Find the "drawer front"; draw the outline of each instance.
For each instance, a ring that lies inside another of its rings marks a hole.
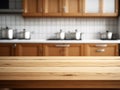
[[[86,56],[117,56],[119,52],[118,51],[118,44],[87,44],[85,45],[86,51]]]

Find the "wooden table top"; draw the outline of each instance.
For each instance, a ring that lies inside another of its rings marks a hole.
[[[0,80],[120,80],[120,57],[0,57]]]

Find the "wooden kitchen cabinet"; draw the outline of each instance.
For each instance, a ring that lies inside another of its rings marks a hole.
[[[83,16],[100,16],[101,4],[101,0],[83,0]]]
[[[43,14],[43,0],[24,0],[24,11],[23,16],[42,16]]]
[[[0,47],[0,56],[14,56],[15,54],[15,50],[16,44],[10,44],[6,43],[2,44],[1,42]]]
[[[85,56],[118,56],[119,51],[118,50],[118,44],[85,44],[85,50],[84,48],[85,52]]]
[[[100,1],[104,4],[102,4],[102,16],[118,16],[118,5],[119,1],[117,0],[104,0]]]
[[[63,0],[63,7],[62,5],[63,9],[63,16],[82,16],[82,0]]]
[[[83,45],[79,44],[45,44],[44,47],[44,56],[82,56],[83,54]]]
[[[83,44],[69,44],[69,47],[66,47],[65,50],[66,53],[64,54],[67,56],[83,56],[84,55],[84,51],[83,46],[84,48]]]
[[[44,52],[43,55],[46,56],[64,56],[65,54],[65,49],[62,45],[64,44],[46,44],[42,47],[44,48]]]
[[[62,14],[62,0],[44,0],[44,14],[42,15],[47,16],[61,16]]]
[[[43,54],[42,49],[42,45],[40,44],[30,44],[26,43],[28,44],[17,44],[16,53],[17,56],[42,56]]]
[[[118,5],[119,1],[117,0],[83,0],[83,16],[102,16],[100,17],[105,16],[118,16]]]
[[[29,16],[27,17],[32,16],[44,16],[48,17],[50,16],[57,17],[55,16],[63,17],[74,16],[78,17],[76,16],[82,17],[97,16],[101,17],[108,16],[118,16],[118,5],[119,1],[117,0],[24,0],[24,11],[23,16]]]

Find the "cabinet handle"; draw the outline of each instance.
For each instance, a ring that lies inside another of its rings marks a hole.
[[[24,12],[27,13],[27,9],[25,9]]]
[[[66,45],[56,45],[56,47],[70,47],[70,45],[68,44]]]
[[[96,50],[96,52],[105,52],[105,49],[98,49],[100,50]]]
[[[18,45],[14,44],[13,48],[17,48],[15,47]]]
[[[107,44],[97,44],[96,47],[107,47]]]

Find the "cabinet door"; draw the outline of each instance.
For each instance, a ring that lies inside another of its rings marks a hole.
[[[103,2],[102,15],[105,16],[117,16],[118,14],[118,0],[103,0],[102,4]]]
[[[101,7],[100,9],[101,5],[100,0],[83,0],[83,15],[86,16],[100,16],[100,11]]]
[[[17,56],[42,56],[43,55],[42,50],[42,45],[38,44],[18,44],[17,47]]]
[[[69,47],[66,47],[66,56],[83,56],[84,52],[83,54],[83,45],[81,44],[69,44]]]
[[[59,44],[47,44],[45,45],[44,46],[44,55],[47,56],[65,56],[65,47],[64,49],[63,45]]]
[[[87,53],[84,53],[88,56],[117,56],[118,54],[118,44],[86,44],[85,47],[85,52]]]
[[[23,16],[41,16],[43,13],[43,0],[24,0],[24,12]]]
[[[14,44],[0,44],[0,56],[13,56],[14,54],[14,48],[15,50]]]
[[[82,14],[82,0],[63,0],[63,16],[81,16]]]
[[[62,8],[61,9],[62,1],[63,0],[44,0],[44,16],[61,16],[62,14],[61,10]]]

